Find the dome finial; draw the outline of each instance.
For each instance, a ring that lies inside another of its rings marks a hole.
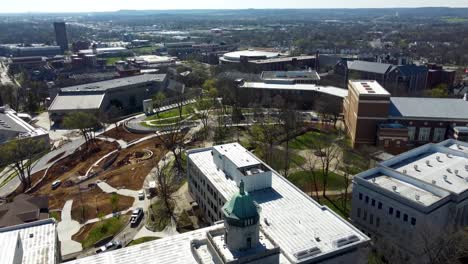
[[[244,186],[244,181],[242,180],[241,179],[239,188],[239,192],[241,195],[245,195]]]

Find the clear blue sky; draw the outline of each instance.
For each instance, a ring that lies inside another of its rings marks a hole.
[[[441,6],[456,7],[468,7],[468,0],[364,0],[0,0],[0,13],[9,12],[71,12],[94,11],[113,11],[123,9],[143,10],[148,9],[233,9],[256,8],[366,8],[403,7]]]

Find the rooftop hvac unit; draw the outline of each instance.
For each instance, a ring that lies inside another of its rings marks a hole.
[[[452,158],[452,155],[449,153],[446,154],[448,158]]]
[[[436,156],[436,160],[439,162],[442,162],[440,156]]]
[[[457,148],[460,150],[463,150],[463,147],[459,144],[457,144]]]
[[[419,194],[415,194],[415,197],[416,201],[420,201],[420,195]]]
[[[426,164],[427,166],[431,166],[430,163],[430,161],[428,160],[426,160]]]
[[[406,174],[407,172],[407,170],[405,168],[403,171],[403,174]]]
[[[446,172],[452,173],[452,170],[449,168],[445,169],[448,171]]]
[[[458,177],[459,173],[459,170],[455,170],[454,172],[456,176],[457,175]]]
[[[420,171],[418,169],[418,165],[414,165],[414,169],[417,171]]]
[[[436,185],[436,181],[434,180],[432,180],[432,184]]]
[[[443,178],[446,182],[448,180],[448,176],[447,175],[443,175]]]
[[[395,192],[397,192],[397,186],[392,186],[392,190]]]

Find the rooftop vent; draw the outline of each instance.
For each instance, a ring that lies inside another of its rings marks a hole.
[[[419,194],[415,194],[415,199],[416,201],[420,201],[420,195]]]
[[[468,182],[468,177],[465,177],[465,181]]]
[[[270,223],[267,218],[264,218],[264,223],[268,226],[270,226]]]
[[[397,190],[397,186],[392,186],[392,190],[395,192],[399,192]]]
[[[432,184],[436,185],[436,181],[434,180],[432,180]]]
[[[430,160],[426,160],[426,165],[430,167],[431,167],[430,162]]]
[[[452,173],[452,172],[451,168],[448,168],[446,169],[448,173]]]
[[[442,162],[440,156],[436,156],[436,160],[439,162]]]
[[[446,154],[448,158],[452,158],[452,155],[449,153]]]
[[[405,168],[403,171],[403,174],[406,174],[407,172],[407,170]]]
[[[463,147],[459,144],[457,144],[457,148],[460,150],[463,150]]]
[[[418,166],[419,165],[414,165],[414,169],[417,171],[419,171]]]
[[[448,176],[447,175],[443,175],[443,178],[446,182],[448,180]]]

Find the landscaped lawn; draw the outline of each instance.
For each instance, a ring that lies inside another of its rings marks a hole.
[[[336,213],[340,215],[341,217],[345,218],[349,217],[343,214],[342,201],[342,197],[340,196],[329,196],[328,198],[333,201],[331,203],[329,200],[322,197],[320,199],[320,203],[328,207]],[[346,204],[348,215],[351,211],[351,203],[352,199],[350,194],[349,196]]]
[[[155,240],[160,239],[159,237],[154,237],[148,236],[150,237],[142,237],[138,239],[132,241],[128,246],[131,246],[147,242]]]
[[[285,159],[285,150],[277,148],[274,148],[272,155],[272,160],[270,164],[267,164],[276,170],[281,173],[283,172],[286,164]],[[304,165],[306,163],[306,159],[300,155],[295,153],[291,149],[289,156],[289,168],[293,168],[295,167]],[[261,159],[266,162],[266,158],[267,156],[259,149],[261,148],[257,148],[255,151],[255,155],[256,155]]]
[[[300,150],[311,149],[314,147],[314,143],[327,139],[328,135],[323,134],[319,132],[314,131],[310,131],[291,140],[289,144],[290,148]]]
[[[106,58],[106,65],[110,65],[108,66],[114,65],[117,61],[121,61],[121,60],[125,61],[126,59],[126,57],[108,57],[110,58]]]
[[[307,171],[299,171],[293,173],[289,175],[288,180],[289,180],[303,191],[308,192],[314,191],[314,189],[311,172]],[[327,184],[327,190],[340,190],[344,188],[344,177],[333,172],[329,172]],[[315,175],[317,180],[317,185],[319,190],[323,190],[323,175],[321,171],[315,171]]]
[[[131,51],[135,53],[137,55],[150,55],[154,52],[156,47],[151,46],[149,47],[144,47],[132,48]]]
[[[167,118],[178,117],[179,115],[179,109],[177,108],[175,108],[161,113],[159,113],[159,116],[155,114],[150,116],[146,118],[147,122],[149,120],[154,120]],[[184,105],[182,109],[182,115],[186,115],[190,114],[193,108],[193,104],[186,104],[188,105]]]
[[[86,234],[81,242],[83,248],[88,248],[93,246],[97,242],[106,237],[112,236],[117,234],[124,227],[128,220],[128,216],[122,216],[118,217],[113,217],[94,224],[87,234]]]

